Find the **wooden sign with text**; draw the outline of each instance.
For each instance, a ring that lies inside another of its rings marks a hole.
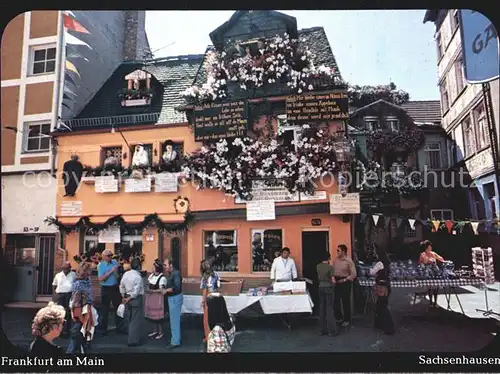
[[[308,123],[324,121],[339,120],[344,120],[349,119],[348,104],[348,97],[346,93],[330,92],[332,93],[313,93],[286,97],[286,112],[288,121],[296,123]]]
[[[194,111],[195,120],[194,125],[195,141],[216,141],[220,139],[227,139],[245,136],[247,129],[247,101],[238,101],[223,103],[211,103],[195,106]]]

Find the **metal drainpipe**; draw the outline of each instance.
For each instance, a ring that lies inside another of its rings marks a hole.
[[[64,69],[62,64],[65,57],[64,48],[65,50],[64,39],[64,34],[63,11],[59,11],[58,22],[58,34],[57,49],[56,72],[56,79],[55,83],[56,87],[55,92],[55,107],[53,110],[53,122],[56,127],[59,119],[61,102],[61,97],[62,93],[61,86],[62,78]],[[51,138],[52,151],[51,174],[55,178],[56,161],[57,151],[57,141],[55,138]]]

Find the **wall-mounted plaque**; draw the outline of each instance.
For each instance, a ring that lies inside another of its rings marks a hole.
[[[155,179],[155,192],[178,192],[178,173],[165,173],[167,172],[156,174]]]
[[[344,195],[342,194],[330,194],[330,214],[334,215],[339,214],[360,214],[360,197],[359,193],[349,193]]]
[[[98,242],[101,243],[121,243],[121,234],[120,227],[116,226],[111,226],[106,229],[100,230],[98,234]]]
[[[63,201],[61,204],[60,215],[63,216],[78,216],[82,215],[83,207],[83,202],[81,201]]]
[[[253,201],[247,202],[247,221],[275,220],[275,202],[271,200],[263,200],[261,201]]]
[[[349,119],[348,104],[348,97],[346,93],[332,92],[328,93],[313,93],[286,97],[286,107],[287,121],[297,124],[336,120],[344,120]]]
[[[133,178],[127,179],[125,181],[125,192],[150,192],[151,190],[151,179],[148,175],[142,179],[137,179]]]
[[[113,176],[98,176],[100,177],[95,177],[95,192],[98,193],[103,193],[118,192],[118,179]]]
[[[223,103],[208,103],[201,105],[195,106],[194,111],[194,125],[195,141],[216,141],[220,139],[224,139],[240,137],[246,135],[247,127],[247,101],[238,101]]]
[[[309,195],[304,193],[300,193],[300,200],[303,201],[312,201],[323,200],[327,200],[327,192],[325,191],[315,191],[313,195]]]
[[[261,180],[253,180],[252,183],[252,201],[272,200],[276,202],[296,202],[300,200],[299,196],[299,192],[291,193],[286,187],[282,186],[268,186]],[[238,197],[235,198],[235,204],[244,203],[246,202]]]

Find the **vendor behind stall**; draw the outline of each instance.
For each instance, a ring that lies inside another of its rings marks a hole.
[[[270,279],[279,282],[289,281],[297,279],[298,275],[296,265],[294,259],[290,257],[290,250],[288,247],[284,247],[281,252],[281,254],[279,257],[275,258],[272,264],[270,275]]]
[[[419,264],[429,265],[446,262],[443,257],[436,253],[432,251],[432,244],[429,240],[421,241],[421,247],[422,251],[419,258]],[[439,287],[429,287],[428,292],[430,303],[433,308],[437,307],[437,299]]]

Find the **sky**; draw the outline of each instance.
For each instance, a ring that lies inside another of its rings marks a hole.
[[[411,100],[439,100],[439,93],[437,83],[437,56],[434,38],[435,25],[431,22],[423,24],[425,10],[344,10],[342,11],[279,11],[297,18],[298,29],[322,26],[325,30],[343,78],[351,84],[366,85],[387,84],[392,81],[400,88],[408,92]],[[207,46],[211,44],[209,33],[228,20],[235,11],[146,11],[146,29],[150,45],[155,58],[191,54],[203,54]]]

